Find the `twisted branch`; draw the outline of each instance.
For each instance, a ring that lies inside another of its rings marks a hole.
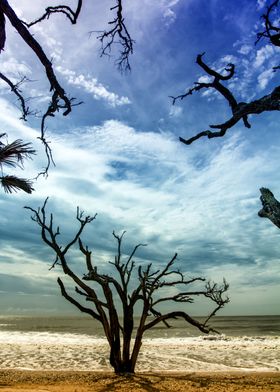
[[[206,88],[206,89],[211,88],[219,92],[228,103],[232,111],[232,115],[229,119],[222,123],[218,124],[208,125],[212,129],[218,129],[216,132],[209,129],[203,131],[188,139],[181,137],[178,139],[183,143],[188,145],[201,138],[207,136],[209,139],[224,136],[226,132],[239,122],[241,119],[246,128],[252,128],[247,118],[251,114],[259,114],[266,111],[276,111],[280,110],[280,86],[277,86],[271,93],[249,103],[242,102],[238,102],[230,90],[221,83],[221,81],[228,81],[233,77],[235,68],[233,64],[229,63],[225,69],[227,73],[226,75],[219,73],[208,66],[202,59],[204,53],[197,56],[197,63],[207,74],[213,78],[212,82],[204,83],[196,82],[194,87],[190,89],[184,94],[175,97],[171,97],[174,105],[178,99],[183,99],[196,91]]]
[[[260,17],[264,20],[265,30],[261,32],[257,33],[257,39],[255,43],[257,44],[262,38],[268,38],[270,41],[272,45],[280,47],[280,27],[277,26],[272,23],[271,18],[272,18],[272,14],[277,12],[277,8],[279,3],[279,0],[275,0],[277,1],[272,2],[270,6],[267,7],[266,13]]]
[[[76,24],[78,18],[82,7],[82,1],[84,0],[78,0],[77,8],[74,12],[70,6],[64,5],[50,6],[45,9],[45,13],[42,16],[35,20],[29,23],[23,21],[23,22],[27,27],[31,27],[36,24],[43,21],[45,19],[49,19],[52,13],[53,14],[61,13],[65,15],[67,18],[72,24]]]

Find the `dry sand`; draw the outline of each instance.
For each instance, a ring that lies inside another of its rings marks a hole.
[[[26,392],[97,392],[109,391],[124,392],[144,391],[149,392],[173,391],[180,392],[230,392],[245,391],[249,392],[272,391],[280,391],[280,372],[237,372],[225,373],[225,372],[213,373],[140,373],[133,376],[117,376],[111,373],[56,371],[32,371],[0,370],[0,392],[15,392],[19,391]]]

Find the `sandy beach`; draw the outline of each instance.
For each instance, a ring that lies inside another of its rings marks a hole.
[[[133,376],[116,376],[115,374],[106,372],[81,372],[59,371],[30,371],[8,370],[0,370],[0,386],[1,392],[14,392],[18,391],[27,392],[96,392],[115,391],[132,392],[136,391],[159,392],[163,391],[190,392],[202,391],[217,392],[228,392],[245,391],[249,392],[266,391],[280,391],[280,372],[233,372],[229,373],[223,372],[175,373],[140,373]]]
[[[23,318],[11,316],[2,320],[0,331],[0,392],[103,392],[107,391],[134,392],[142,391],[151,392],[233,392],[240,391],[257,392],[280,391],[280,338],[279,334],[280,322],[279,317],[261,318],[223,318],[216,320],[229,333],[224,335],[194,336],[188,334],[185,325],[168,330],[168,337],[165,329],[155,329],[152,335],[145,338],[137,363],[135,376],[115,376],[109,362],[108,344],[94,324],[94,334],[90,335],[92,324],[81,318]]]

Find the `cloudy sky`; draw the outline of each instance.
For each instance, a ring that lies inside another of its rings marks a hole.
[[[129,32],[135,41],[134,53],[130,60],[132,73],[120,74],[115,65],[119,46],[114,47],[111,58],[100,58],[100,46],[94,31],[104,30],[113,16],[110,10],[114,0],[86,1],[78,24],[72,27],[62,15],[54,15],[47,21],[33,27],[32,31],[52,61],[59,80],[69,95],[83,102],[66,118],[60,115],[48,122],[48,134],[56,165],[51,168],[47,179],[40,177],[35,184],[36,191],[32,195],[0,193],[0,313],[5,314],[50,314],[76,312],[60,295],[55,278],[63,275],[58,268],[48,271],[54,255],[41,241],[39,230],[24,206],[38,208],[49,195],[48,211],[52,211],[61,230],[61,243],[65,244],[77,230],[75,218],[77,205],[88,214],[98,214],[96,219],[86,230],[84,239],[93,249],[95,263],[107,271],[107,261],[113,258],[115,247],[112,231],[121,232],[126,229],[124,255],[139,242],[149,245],[139,250],[137,261],[142,264],[153,262],[155,266],[164,265],[177,251],[179,255],[177,265],[189,276],[201,275],[219,282],[225,277],[230,284],[230,304],[222,311],[222,315],[280,314],[279,299],[280,265],[280,231],[268,221],[257,216],[260,207],[259,189],[262,185],[269,188],[280,198],[280,158],[279,113],[268,113],[251,118],[252,128],[248,130],[237,124],[223,139],[201,139],[189,147],[178,142],[179,135],[187,138],[215,123],[223,122],[229,115],[228,105],[216,94],[207,91],[193,95],[173,106],[169,96],[182,94],[204,75],[195,63],[196,55],[205,51],[205,62],[219,70],[230,62],[236,63],[236,76],[228,83],[239,101],[247,101],[266,95],[279,81],[279,73],[272,73],[272,67],[279,64],[279,52],[264,41],[255,46],[256,34],[261,28],[259,18],[266,8],[266,0],[156,0],[124,0],[124,14]],[[0,132],[7,132],[9,141],[19,138],[33,143],[38,152],[32,161],[26,162],[24,172],[17,171],[17,175],[34,178],[46,163],[43,149],[37,139],[40,123],[39,114],[49,102],[49,87],[40,63],[7,21],[7,41],[5,51],[1,53],[1,71],[15,81],[25,75],[31,80],[22,86],[22,93],[29,98],[29,106],[39,113],[22,123],[16,100],[4,84],[0,83]],[[38,0],[30,6],[29,1],[10,0],[20,18],[30,21],[41,15],[50,1]],[[70,263],[77,272],[86,272],[78,253],[74,250]],[[198,315],[208,311],[204,304],[189,307],[188,312]],[[64,2],[74,6],[76,0]]]

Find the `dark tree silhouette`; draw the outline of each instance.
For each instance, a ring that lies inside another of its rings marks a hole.
[[[277,13],[277,8],[279,4],[279,0],[275,0],[277,1],[272,2],[270,6],[267,7],[267,11],[266,12],[262,17],[264,23],[264,27],[265,27],[264,31],[258,33],[256,43],[257,43],[263,38],[268,38],[272,44],[276,46],[280,46],[280,32],[279,21]]]
[[[117,4],[113,7],[111,7],[111,10],[117,9],[117,15],[113,20],[109,22],[111,28],[107,31],[101,31],[97,38],[101,41],[101,56],[105,55],[110,56],[112,49],[113,44],[119,44],[121,47],[119,58],[116,61],[117,67],[121,72],[126,71],[130,71],[131,67],[129,61],[129,57],[133,52],[133,47],[134,41],[131,37],[128,31],[124,22],[123,14],[122,9],[122,0],[117,0]]]
[[[260,114],[267,111],[280,111],[280,86],[276,86],[270,93],[256,100],[249,102],[238,102],[233,93],[226,87],[224,82],[228,81],[234,76],[235,70],[234,64],[229,63],[225,69],[226,73],[220,73],[207,65],[203,60],[204,53],[198,55],[196,61],[199,66],[203,69],[206,74],[212,78],[212,81],[206,83],[202,82],[196,82],[194,87],[189,89],[186,93],[176,96],[172,96],[173,104],[178,100],[182,100],[197,91],[205,89],[213,89],[223,96],[223,97],[229,105],[232,113],[230,118],[218,124],[209,125],[209,129],[203,130],[192,137],[187,139],[180,136],[179,140],[184,144],[188,145],[200,138],[205,136],[209,138],[223,137],[226,133],[229,130],[242,120],[244,125],[247,129],[251,127],[247,116],[251,115]],[[268,38],[271,44],[276,46],[280,46],[280,34],[279,19],[270,20],[278,10],[279,3],[278,0],[272,3],[267,9],[266,14],[262,16],[266,30],[257,34],[257,42],[263,38]],[[276,70],[278,66],[273,69]]]
[[[30,156],[35,154],[35,150],[32,149],[30,143],[25,143],[21,140],[16,140],[11,143],[4,143],[0,140],[0,169],[1,173],[0,178],[0,182],[5,192],[10,193],[14,191],[21,190],[25,191],[27,193],[32,193],[33,190],[31,181],[27,179],[22,178],[12,175],[5,175],[3,171],[4,170],[3,166],[15,167],[17,166],[22,168],[24,159],[29,158]],[[7,135],[5,134],[1,134],[0,139]]]
[[[186,278],[184,274],[173,267],[177,257],[176,253],[163,268],[154,269],[152,264],[136,266],[134,258],[139,247],[144,246],[143,244],[136,245],[129,256],[123,257],[122,250],[122,243],[124,231],[120,236],[113,232],[114,238],[117,242],[117,253],[113,262],[109,262],[112,266],[111,275],[101,272],[98,264],[93,262],[92,253],[82,242],[81,235],[86,225],[92,222],[96,216],[86,216],[77,208],[76,218],[79,223],[79,227],[70,241],[64,247],[57,241],[61,230],[55,226],[53,215],[47,216],[46,209],[47,198],[44,205],[37,210],[27,207],[33,213],[32,218],[40,227],[42,239],[55,253],[55,259],[52,268],[60,264],[63,272],[74,281],[76,294],[70,294],[66,289],[62,280],[58,277],[58,282],[63,296],[80,310],[101,323],[110,347],[110,363],[114,369],[115,373],[134,373],[144,333],[149,329],[160,323],[164,323],[166,327],[170,327],[169,321],[181,318],[204,333],[217,332],[208,325],[209,320],[230,300],[222,295],[227,291],[228,285],[225,280],[221,285],[208,281],[201,277],[194,277]],[[191,305],[196,297],[205,297],[213,303],[214,307],[209,316],[202,322],[189,315],[186,311],[174,310],[165,312],[161,306],[170,303]],[[82,278],[75,273],[70,265],[70,249],[77,244],[85,260],[86,272]],[[135,310],[141,317],[139,323],[135,325]],[[85,305],[86,300],[89,305]]]
[[[47,163],[45,169],[40,174],[47,175],[50,166],[54,161],[52,155],[52,151],[46,137],[46,120],[50,117],[54,117],[60,110],[65,117],[71,112],[73,107],[80,104],[73,98],[68,96],[63,87],[58,80],[51,61],[47,56],[44,50],[34,35],[31,30],[33,26],[48,19],[54,14],[63,14],[72,24],[76,24],[83,6],[83,0],[77,0],[77,4],[76,9],[66,5],[48,6],[42,16],[29,23],[20,19],[17,15],[14,9],[7,0],[0,0],[0,52],[5,49],[6,33],[6,20],[7,18],[24,42],[34,53],[38,59],[48,80],[52,94],[51,99],[41,119],[41,134],[39,138],[42,142],[44,146],[47,159]],[[107,31],[103,31],[98,37],[102,45],[102,55],[110,52],[113,45],[117,41],[121,46],[121,51],[120,56],[117,62],[119,69],[130,69],[129,61],[129,57],[133,52],[133,41],[130,36],[124,22],[123,13],[122,0],[116,0],[116,5],[110,9],[118,14],[113,21],[109,22],[111,29]],[[12,91],[20,102],[22,114],[21,118],[26,120],[27,115],[31,113],[26,103],[26,99],[22,95],[19,89],[19,84],[15,84],[8,78],[4,74],[0,73],[0,78],[9,85]]]

